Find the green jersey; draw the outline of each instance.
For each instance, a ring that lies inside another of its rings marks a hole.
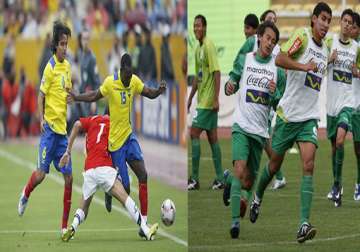
[[[212,109],[214,100],[215,92],[215,82],[214,71],[220,71],[218,61],[216,55],[216,50],[214,45],[211,40],[205,37],[202,45],[198,45],[195,51],[195,71],[198,82],[197,83],[198,89],[197,108],[204,109]]]

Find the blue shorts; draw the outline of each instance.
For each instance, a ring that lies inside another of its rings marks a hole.
[[[56,133],[51,129],[47,123],[44,126],[44,131],[41,135],[39,147],[38,162],[38,168],[46,173],[49,173],[49,168],[52,161],[56,169],[65,175],[72,174],[72,167],[71,158],[69,163],[65,166],[60,168],[59,166],[59,162],[61,158],[65,152],[67,148],[68,142],[66,135],[61,135]]]
[[[113,152],[109,152],[111,153],[112,160],[114,167],[116,167],[118,171],[118,178],[122,183],[125,188],[129,188],[130,185],[128,172],[126,162],[137,160],[142,161],[143,159],[143,154],[135,134],[131,133],[128,138],[122,146],[117,150]]]

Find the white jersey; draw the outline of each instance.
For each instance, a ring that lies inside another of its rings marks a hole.
[[[360,112],[360,78],[353,78],[353,92],[354,102],[353,106],[354,104],[354,109],[359,112]]]
[[[337,34],[334,34],[332,44],[330,52],[331,53],[335,50],[337,50],[337,58],[333,63],[328,66],[327,85],[327,114],[331,116],[337,116],[344,107],[353,107],[354,103],[353,90],[352,66],[356,59],[357,49],[357,44],[354,40],[350,40],[351,45],[345,45],[341,43]]]
[[[300,63],[305,64],[311,60],[317,64],[318,68],[317,74],[312,71],[308,72],[288,70],[287,74],[286,89],[279,103],[277,113],[281,117],[286,121],[293,122],[301,122],[313,119],[320,119],[319,94],[322,81],[326,74],[327,63],[328,59],[328,49],[324,44],[320,47],[314,42],[309,30],[306,29],[308,40],[307,46],[303,53],[297,61]]]
[[[276,83],[278,78],[277,73],[277,68],[275,65],[275,60],[273,56],[268,63],[261,63],[256,61],[254,52],[246,53],[243,73],[240,82],[240,86],[237,95],[234,116],[234,123],[237,123],[241,129],[248,133],[257,135],[265,138],[269,138],[268,129],[268,121],[270,110],[269,100],[270,102],[269,84],[272,79]]]

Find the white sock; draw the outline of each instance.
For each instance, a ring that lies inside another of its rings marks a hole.
[[[76,231],[79,225],[83,222],[85,218],[85,214],[83,210],[79,208],[79,209],[76,210],[72,224],[73,229]]]
[[[141,227],[145,234],[147,234],[149,230],[149,229],[144,218],[140,213],[138,209],[138,208],[133,200],[130,196],[128,196],[125,202],[125,206],[128,212],[134,221]]]
[[[143,215],[142,214],[143,219],[145,222],[146,224],[147,222],[147,216]]]

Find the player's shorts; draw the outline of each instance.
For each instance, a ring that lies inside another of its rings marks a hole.
[[[263,145],[257,140],[243,133],[236,131],[232,131],[232,157],[233,161],[242,160],[247,161],[247,165],[253,178],[256,178],[260,164],[263,149]]]
[[[336,138],[337,132],[338,127],[341,127],[347,131],[352,129],[351,128],[352,108],[351,108],[346,107],[342,109],[338,115],[334,117],[332,116],[327,115],[327,135],[328,139],[331,139]]]
[[[68,164],[63,167],[59,167],[59,163],[61,158],[65,152],[67,148],[68,143],[67,136],[55,133],[49,126],[46,122],[44,126],[44,131],[41,135],[40,140],[38,158],[38,168],[46,173],[49,173],[49,168],[52,161],[54,166],[59,172],[60,172],[66,175],[72,174],[72,167],[71,158]]]
[[[272,150],[276,152],[277,154],[282,155],[289,149],[293,146],[295,142],[309,142],[313,143],[318,148],[317,130],[318,126],[317,124],[317,120],[313,119],[308,120],[303,122],[285,122],[277,116],[273,134],[272,137]]]
[[[84,180],[82,189],[83,193],[84,200],[86,200],[94,194],[97,190],[99,188],[103,189],[105,192],[109,192],[114,184],[116,178],[117,172],[113,167],[107,166],[101,166],[103,167],[98,167],[91,169],[86,170],[83,174]]]
[[[218,112],[214,111],[210,109],[198,109],[197,107],[192,123],[192,127],[207,130],[217,129],[218,117]]]
[[[360,111],[354,111],[352,114],[351,122],[352,126],[353,140],[355,142],[360,142]]]
[[[122,183],[124,187],[125,188],[129,188],[130,184],[127,166],[126,162],[134,161],[135,160],[142,161],[143,159],[143,154],[135,134],[131,133],[128,138],[122,146],[117,150],[113,152],[110,152],[112,159],[113,165],[117,168],[118,172],[118,178]]]

